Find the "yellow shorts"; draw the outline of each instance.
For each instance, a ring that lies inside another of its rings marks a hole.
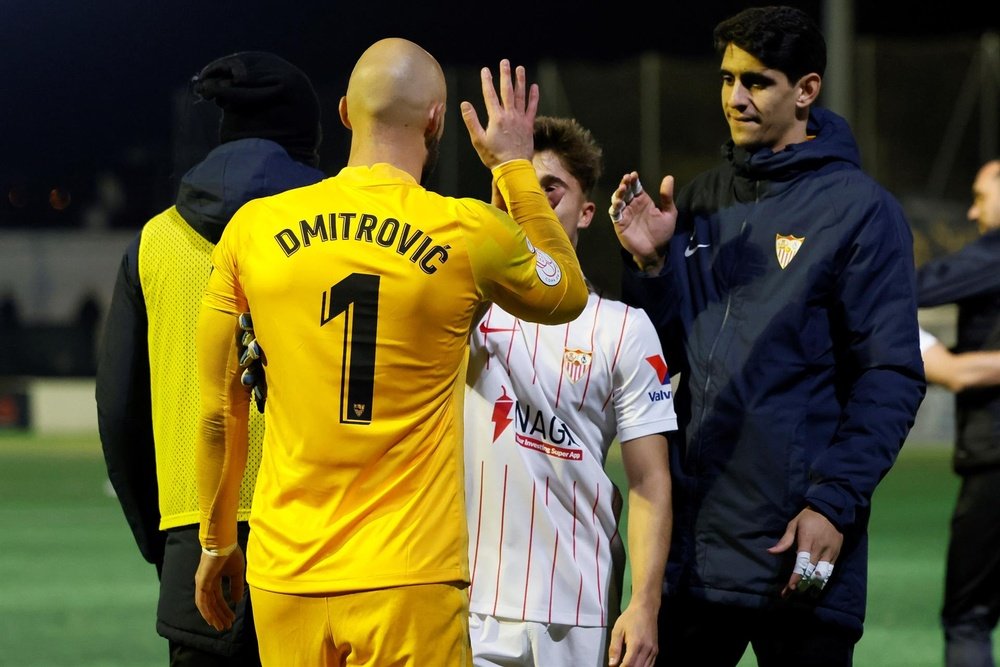
[[[252,587],[253,611],[262,664],[266,667],[335,667],[397,665],[420,667],[471,667],[472,663],[468,624],[468,595],[466,590],[450,584],[425,584],[327,596],[311,596],[275,593]]]

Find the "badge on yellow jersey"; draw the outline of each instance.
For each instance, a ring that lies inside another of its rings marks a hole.
[[[543,251],[534,247],[530,240],[525,239],[529,251],[535,255],[536,261],[536,273],[542,283],[548,286],[554,286],[560,282],[561,278],[561,270],[559,266],[552,257]]]

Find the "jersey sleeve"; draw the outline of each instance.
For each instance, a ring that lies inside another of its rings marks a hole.
[[[646,313],[642,309],[629,308],[618,359],[613,369],[613,397],[617,419],[618,437],[622,443],[639,437],[676,430],[677,423],[668,368],[656,333]]]
[[[919,340],[920,350],[922,354],[924,353],[932,347],[940,342],[934,335],[922,328],[919,328]]]
[[[479,220],[480,237],[470,244],[470,257],[478,286],[486,299],[494,302],[508,312],[523,319],[544,324],[557,324],[570,321],[579,315],[586,304],[588,294],[584,278],[574,249],[543,193],[531,163],[526,160],[513,160],[494,168],[493,175],[510,211],[510,215],[484,203],[466,199],[468,205],[475,208],[471,214]]]
[[[248,307],[239,282],[235,255],[231,249],[236,225],[231,223],[212,254],[213,270],[203,296],[197,331],[198,370],[201,398],[201,413],[196,451],[201,543],[203,547],[219,550],[236,543],[236,527],[240,488],[247,455],[247,436],[249,412],[249,395],[241,385],[237,348],[235,344],[238,314]]]
[[[240,227],[235,223],[240,216],[239,211],[224,232],[222,237],[213,250],[211,258],[212,264],[210,279],[202,298],[203,306],[236,316],[249,309],[238,276],[238,265],[234,248]],[[249,210],[249,206],[241,210]]]

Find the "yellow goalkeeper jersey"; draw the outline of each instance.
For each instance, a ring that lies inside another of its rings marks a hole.
[[[214,270],[205,293],[199,329],[199,362],[203,404],[199,478],[203,546],[216,549],[235,542],[234,506],[242,459],[246,394],[238,386],[232,342],[236,314],[249,309],[265,356],[268,387],[265,441],[252,512],[247,577],[252,585],[275,592],[327,594],[423,583],[468,582],[467,537],[463,489],[461,401],[468,336],[475,310],[489,300],[524,319],[552,323],[573,320],[586,304],[587,291],[574,251],[542,192],[530,162],[519,159],[494,168],[494,176],[512,215],[476,200],[445,197],[425,190],[408,174],[387,164],[349,167],[323,182],[247,203],[230,222],[213,254]]]

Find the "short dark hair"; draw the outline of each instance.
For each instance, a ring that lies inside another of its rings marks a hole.
[[[557,155],[565,168],[579,183],[584,194],[589,196],[601,175],[603,151],[590,132],[574,119],[543,116],[537,116],[534,125],[534,152],[550,150]]]
[[[749,8],[717,24],[713,33],[715,49],[721,57],[728,45],[732,44],[752,55],[768,67],[783,72],[793,84],[806,74],[816,73],[823,77],[827,60],[826,43],[822,33],[815,21],[805,11],[785,5]]]

